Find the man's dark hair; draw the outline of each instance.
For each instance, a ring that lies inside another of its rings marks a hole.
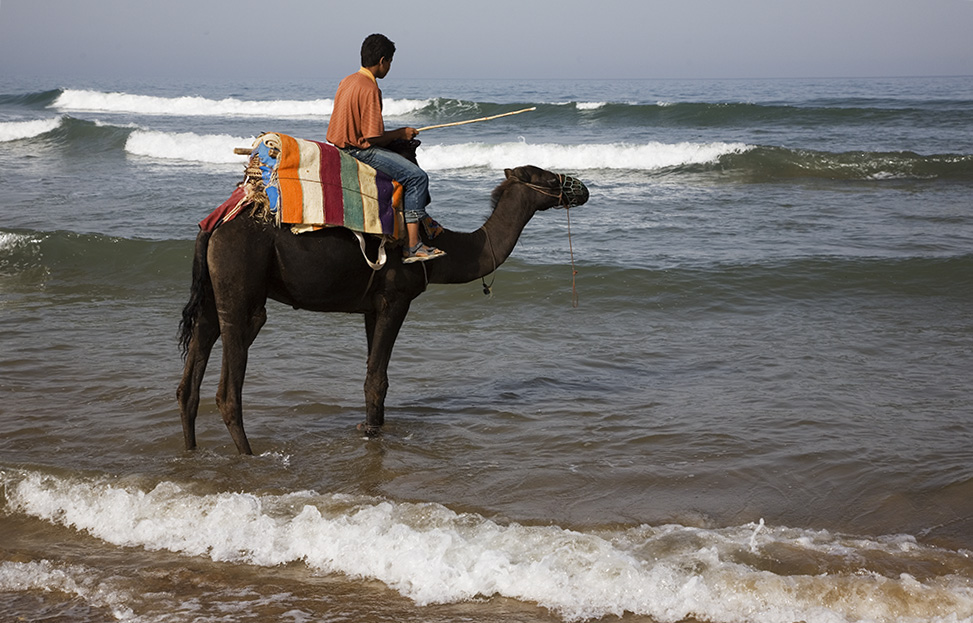
[[[361,52],[361,65],[364,67],[371,67],[377,65],[383,57],[390,62],[395,54],[395,44],[385,36],[381,34],[373,34],[366,37],[362,45]]]

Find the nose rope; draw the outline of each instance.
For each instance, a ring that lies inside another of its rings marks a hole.
[[[522,182],[524,186],[532,189],[547,197],[556,198],[561,205],[563,206],[565,202],[564,199],[563,187],[559,186],[559,190],[558,194],[555,194],[545,187],[530,183]]]

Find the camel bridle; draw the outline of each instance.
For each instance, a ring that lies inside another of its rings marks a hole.
[[[521,182],[526,186],[546,196],[557,199],[560,208],[568,208],[575,207],[584,203],[587,199],[587,190],[583,183],[579,179],[561,174],[556,174],[559,183],[556,195],[551,188],[527,182]]]

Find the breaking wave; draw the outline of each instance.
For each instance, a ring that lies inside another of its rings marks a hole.
[[[0,122],[0,143],[33,138],[45,134],[54,130],[62,124],[63,117],[55,117],[57,118],[31,120],[27,121],[11,122]]]
[[[528,162],[544,168],[576,170],[593,169],[619,169],[649,171],[691,165],[716,164],[723,155],[747,152],[751,147],[741,143],[687,143],[667,144],[655,142],[641,144],[584,144],[580,145],[532,144],[522,141],[499,144],[471,143],[459,145],[442,145],[422,146],[420,156],[423,166],[432,170],[472,167],[483,167],[501,170],[512,162]]]
[[[97,91],[68,89],[63,91],[53,101],[50,106],[56,110],[74,112],[125,113],[147,115],[195,116],[231,116],[277,118],[329,117],[333,108],[333,99],[327,98],[308,100],[247,100],[235,98],[214,99],[196,96],[166,97],[121,93],[109,93]],[[390,100],[386,104],[386,114],[392,116],[401,115],[428,105],[428,100]]]
[[[420,163],[430,171],[472,168],[502,169],[513,163],[531,163],[543,167],[576,171],[600,169],[651,173],[655,175],[715,174],[731,181],[760,182],[813,178],[849,181],[923,180],[973,180],[973,155],[965,152],[924,154],[908,151],[825,151],[728,141],[696,141],[674,142],[641,141],[581,144],[533,143],[502,138],[497,142],[435,143],[437,135],[429,134],[419,151]],[[250,146],[254,137],[196,132],[175,132],[146,127],[136,120],[139,115],[230,116],[284,118],[329,116],[333,103],[331,99],[255,101],[235,98],[165,97],[68,89],[15,97],[7,96],[27,118],[0,121],[0,142],[31,144],[42,139],[47,147],[70,149],[75,152],[110,151],[122,146],[126,154],[172,163],[238,164],[246,159],[233,153],[234,148]],[[581,101],[537,105],[537,111],[509,123],[558,127],[580,121],[644,127],[677,125],[730,127],[757,123],[831,127],[837,123],[863,123],[878,117],[894,116],[904,123],[916,112],[910,108],[808,108],[774,105],[696,103],[660,103],[650,104]],[[510,105],[438,98],[429,100],[391,99],[385,102],[387,115],[409,115],[445,121],[509,112]],[[76,119],[68,112],[120,112],[134,117],[108,121]],[[951,102],[941,111],[942,115],[958,115]],[[50,117],[49,108],[60,112]]]
[[[3,474],[7,511],[80,531],[119,547],[134,547],[207,557],[215,561],[268,567],[300,562],[315,572],[378,580],[420,605],[460,602],[499,595],[543,606],[569,622],[629,613],[664,621],[683,620],[828,623],[865,620],[881,622],[973,620],[973,590],[968,581],[971,562],[966,554],[919,544],[909,535],[866,538],[756,523],[722,528],[700,528],[682,525],[634,526],[591,531],[498,522],[473,513],[458,513],[440,504],[393,502],[385,499],[303,491],[281,494],[253,492],[203,492],[169,481],[144,488],[114,483],[106,479],[62,477],[29,472]],[[0,590],[23,585],[87,594],[92,590],[43,563],[0,566]]]

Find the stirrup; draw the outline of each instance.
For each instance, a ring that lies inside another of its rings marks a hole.
[[[352,231],[358,240],[360,245],[362,254],[366,262],[373,271],[378,271],[385,265],[386,261],[386,249],[385,251],[386,238],[383,236],[380,242],[376,262],[372,262],[368,257],[366,253],[366,243],[363,234],[356,231]]]

